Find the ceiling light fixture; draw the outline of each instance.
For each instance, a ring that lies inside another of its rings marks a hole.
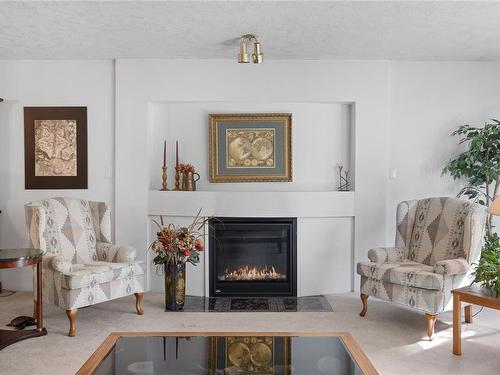
[[[248,51],[248,43],[251,43],[253,40],[253,44],[252,63],[259,64],[263,62],[263,56],[260,44],[257,39],[255,35],[251,34],[244,34],[241,38],[239,49],[238,58],[238,63],[250,63],[250,57]]]

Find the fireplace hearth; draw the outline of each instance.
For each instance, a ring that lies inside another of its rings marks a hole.
[[[219,217],[210,220],[210,262],[209,266],[210,296],[296,296],[296,236],[296,218],[225,218]]]

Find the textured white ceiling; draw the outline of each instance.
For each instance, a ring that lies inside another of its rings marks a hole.
[[[239,35],[249,32],[257,33],[262,44],[265,59],[376,59],[399,60],[500,60],[500,2],[443,2],[431,1],[419,2],[297,1],[293,2],[277,1],[185,1],[181,2],[165,1],[152,2],[140,1],[115,2],[107,1],[96,2],[73,1],[69,2],[0,2],[0,59],[36,59],[139,58],[157,57],[164,58],[211,58],[232,59],[236,56]]]

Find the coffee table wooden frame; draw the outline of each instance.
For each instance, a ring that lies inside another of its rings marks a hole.
[[[111,351],[120,337],[188,337],[199,336],[203,337],[218,336],[254,336],[258,335],[290,337],[292,336],[311,337],[339,337],[364,375],[377,375],[379,374],[373,365],[350,333],[344,332],[249,332],[115,332],[110,334],[84,364],[75,375],[88,375],[92,374]]]

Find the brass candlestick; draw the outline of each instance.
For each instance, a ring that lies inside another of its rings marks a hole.
[[[168,176],[167,171],[167,167],[162,167],[162,187],[161,191],[166,191],[170,190],[168,188],[167,182]]]
[[[176,166],[175,171],[175,186],[174,191],[180,191],[180,173],[178,168]]]

